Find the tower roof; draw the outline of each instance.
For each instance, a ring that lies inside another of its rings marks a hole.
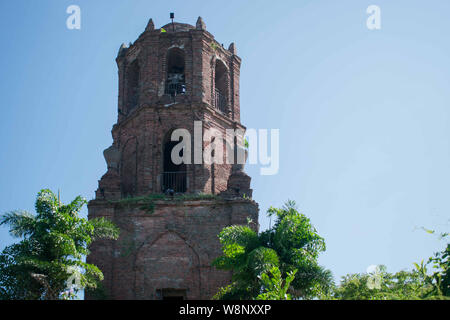
[[[172,22],[174,23],[169,23],[163,26],[162,28],[168,32],[179,32],[188,31],[195,28],[196,27],[189,24],[176,22]]]

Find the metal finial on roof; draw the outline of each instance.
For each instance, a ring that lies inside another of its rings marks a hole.
[[[172,24],[172,31],[175,32],[174,19],[174,13],[172,12],[170,13],[170,17]]]

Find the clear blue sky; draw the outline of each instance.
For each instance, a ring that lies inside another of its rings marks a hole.
[[[390,272],[411,267],[413,262],[426,258],[444,245],[418,228],[422,226],[443,231],[449,227],[450,159],[450,40],[449,1],[364,0],[258,1],[185,1],[116,1],[60,0],[32,1],[17,0],[0,2],[0,71],[1,116],[0,121],[0,213],[18,208],[33,211],[35,196],[41,188],[61,189],[63,201],[68,202],[79,194],[92,200],[98,179],[107,171],[102,152],[112,141],[110,132],[117,115],[117,71],[115,59],[120,44],[136,40],[152,16],[157,28],[169,22],[169,12],[175,11],[176,21],[194,24],[198,16],[202,16],[209,31],[225,46],[234,41],[243,61],[241,72],[241,121],[249,128],[280,128],[280,172],[274,176],[260,176],[258,166],[249,166],[255,200],[260,204],[260,221],[263,229],[269,225],[264,213],[270,205],[279,206],[287,199],[295,200],[326,240],[327,250],[319,261],[333,271],[336,278],[350,272],[364,272],[370,264],[386,264]],[[372,4],[381,6],[382,30],[371,31],[366,28],[366,8]],[[73,3],[81,7],[81,30],[68,30],[66,8]],[[5,227],[0,229],[0,249],[12,242]]]

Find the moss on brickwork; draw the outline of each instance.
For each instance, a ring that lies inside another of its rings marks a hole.
[[[200,193],[198,194],[185,194],[177,195],[172,198],[169,198],[169,200],[182,201],[204,200],[215,200],[220,198],[218,196],[213,194],[208,194]]]
[[[181,202],[185,201],[206,200],[214,200],[220,198],[216,195],[199,193],[201,194],[183,194],[171,196],[168,196],[164,194],[150,194],[145,196],[133,197],[129,197],[114,201],[107,201],[120,207],[126,207],[133,206],[138,204],[141,205],[140,208],[142,210],[146,213],[151,214],[154,212],[155,206],[155,201],[161,200],[162,201],[170,201]]]
[[[134,253],[136,249],[136,243],[133,237],[131,236],[130,236],[125,239],[122,240],[121,243],[123,249],[121,252],[120,256],[123,257],[127,257]]]

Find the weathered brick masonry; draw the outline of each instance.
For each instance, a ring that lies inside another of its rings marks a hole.
[[[122,45],[116,58],[119,74],[118,119],[112,130],[113,145],[104,151],[108,169],[99,182],[95,199],[89,202],[89,218],[105,217],[115,222],[122,231],[118,241],[100,241],[93,244],[87,260],[99,266],[105,275],[103,285],[108,297],[114,299],[161,299],[166,298],[209,299],[223,286],[230,282],[231,274],[211,267],[212,260],[221,254],[221,250],[217,235],[226,226],[234,224],[247,224],[247,217],[252,219],[254,228],[258,228],[258,204],[251,200],[250,178],[243,170],[243,165],[233,164],[187,164],[175,165],[169,157],[173,143],[169,139],[174,129],[183,128],[189,131],[194,145],[194,121],[201,121],[202,132],[212,127],[225,134],[226,129],[246,129],[240,122],[239,87],[239,73],[241,61],[233,43],[225,50],[206,29],[200,17],[195,27],[187,24],[171,23],[156,30],[151,19],[145,30],[131,46]],[[212,141],[203,141],[203,149]],[[87,293],[87,299],[95,297]]]

